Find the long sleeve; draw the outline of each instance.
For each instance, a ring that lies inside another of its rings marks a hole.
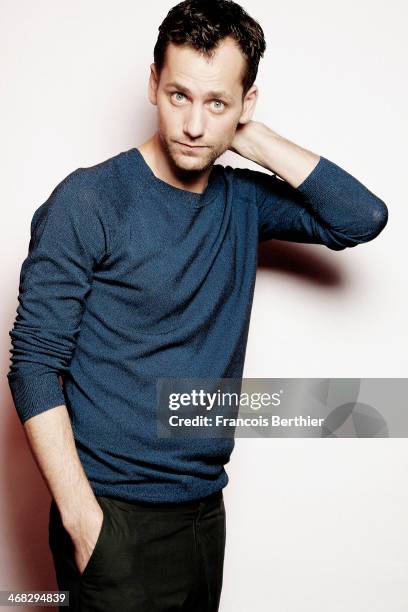
[[[47,200],[34,213],[31,223],[31,236],[27,256],[21,267],[17,314],[13,328],[9,333],[12,343],[10,369],[7,376],[14,403],[21,423],[35,415],[65,402],[59,378],[67,369],[73,352],[86,296],[90,288],[93,270],[105,253],[107,246],[107,233],[101,216],[96,193],[81,180],[79,172],[75,171],[58,184]]]
[[[388,220],[388,210],[386,204],[353,176],[333,162],[322,156],[316,166],[304,181],[296,188],[272,174],[245,169],[241,171],[255,184],[258,212],[259,242],[273,238],[296,242],[322,244],[333,250],[339,251],[372,240],[382,231]]]

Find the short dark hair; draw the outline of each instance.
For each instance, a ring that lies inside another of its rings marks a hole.
[[[187,44],[208,57],[212,57],[217,46],[224,37],[230,36],[237,42],[246,60],[246,68],[242,76],[243,98],[256,79],[259,61],[264,54],[266,46],[263,30],[257,21],[248,15],[242,7],[231,0],[184,0],[170,9],[167,15],[159,27],[159,34],[154,49],[154,61],[159,79],[165,60],[166,48],[170,42],[178,45]]]

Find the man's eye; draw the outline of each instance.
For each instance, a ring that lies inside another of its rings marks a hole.
[[[221,110],[225,107],[225,103],[223,101],[219,100],[213,100],[213,102],[216,102],[214,103],[218,104],[222,106],[217,106],[216,109],[217,110]]]
[[[184,94],[183,94],[180,92],[175,92],[171,95],[176,96],[180,96],[185,97]]]

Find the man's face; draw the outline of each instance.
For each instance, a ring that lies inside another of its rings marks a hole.
[[[158,131],[163,147],[176,167],[183,171],[203,171],[210,167],[218,157],[228,149],[233,140],[238,123],[248,121],[256,99],[257,89],[254,84],[242,101],[243,88],[241,78],[245,65],[245,58],[234,40],[227,37],[220,44],[211,60],[207,58],[188,45],[175,45],[170,43],[166,51],[166,59],[158,82],[154,63],[150,78],[149,91],[150,101],[158,107]]]

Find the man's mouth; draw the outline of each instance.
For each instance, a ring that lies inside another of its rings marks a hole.
[[[185,143],[179,142],[177,143],[180,144],[180,145],[191,149],[197,149],[208,148],[204,145],[190,145]]]

